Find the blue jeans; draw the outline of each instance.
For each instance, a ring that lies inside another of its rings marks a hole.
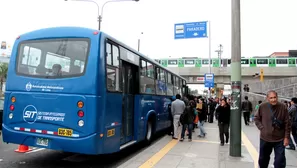
[[[185,124],[182,126],[182,130],[181,137],[183,139],[185,135],[186,128],[188,128],[188,138],[191,139],[192,139],[192,134],[193,124]]]
[[[275,156],[274,161],[274,168],[285,168],[286,166],[285,147],[283,143],[283,141],[277,142],[267,142],[261,139],[260,140],[260,154],[258,162],[259,166],[259,168],[268,168],[269,162],[270,160],[270,156],[272,152],[273,149],[274,151]]]
[[[200,136],[205,136],[206,133],[203,125],[204,125],[205,121],[199,121],[198,125],[200,129]]]

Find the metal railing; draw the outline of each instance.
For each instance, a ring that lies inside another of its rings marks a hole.
[[[273,80],[267,80],[263,82],[254,82],[248,83],[250,90],[250,92],[257,93],[262,93],[266,94],[268,90],[274,90],[279,93],[278,94],[279,96],[287,98],[297,97],[297,77],[294,77],[290,78],[285,78]]]

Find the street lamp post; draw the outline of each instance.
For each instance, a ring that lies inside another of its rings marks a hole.
[[[138,53],[140,50],[140,36],[138,39]],[[143,33],[144,32],[141,32],[141,36]]]
[[[100,11],[100,7],[99,5],[96,1],[92,0],[70,0],[73,1],[78,1],[89,2],[94,3],[97,7],[98,14],[97,15],[98,26],[98,30],[101,30],[101,26],[103,11],[105,5],[110,2],[116,2],[129,1],[133,1],[137,2],[140,0],[112,0],[106,1],[102,6]],[[64,0],[67,1],[69,0]],[[101,10],[101,14],[100,12]]]
[[[219,49],[214,51],[218,53],[219,64],[219,68],[221,68],[221,58],[223,51],[223,47],[222,44],[219,45]]]

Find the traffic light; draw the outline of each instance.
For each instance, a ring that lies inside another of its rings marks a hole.
[[[213,87],[211,90],[212,95],[213,94],[215,93],[215,89]]]

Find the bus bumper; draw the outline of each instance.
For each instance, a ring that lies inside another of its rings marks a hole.
[[[62,151],[74,153],[86,154],[93,155],[101,154],[103,150],[99,147],[102,146],[102,141],[103,141],[97,133],[84,137],[74,138],[63,137],[52,135],[39,134],[35,133],[25,132],[16,131],[2,124],[2,131],[3,141],[7,143],[20,144],[34,147],[43,148]],[[37,142],[40,138],[44,139],[48,141],[48,145],[38,145]]]

